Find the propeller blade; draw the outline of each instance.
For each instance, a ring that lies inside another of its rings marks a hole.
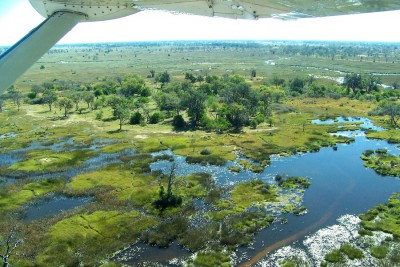
[[[56,12],[35,28],[24,37],[17,43],[1,55],[0,56],[0,96],[7,89],[27,70],[51,48],[56,43],[78,23],[86,19],[84,14],[68,12]]]

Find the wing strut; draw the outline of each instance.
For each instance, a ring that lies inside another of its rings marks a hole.
[[[1,55],[0,56],[0,96],[7,89],[27,70],[51,48],[56,43],[78,23],[86,19],[85,15],[80,13],[68,12],[56,12],[35,28],[24,37],[17,43]]]

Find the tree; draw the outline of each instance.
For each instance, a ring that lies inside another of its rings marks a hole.
[[[74,92],[67,97],[71,100],[72,100],[72,101],[75,105],[75,110],[78,111],[79,109],[79,102],[81,101],[82,97],[82,93],[80,92]]]
[[[347,88],[347,92],[348,94],[350,93],[350,89],[352,90],[354,94],[356,93],[363,88],[363,84],[361,75],[359,74],[353,73],[351,74],[346,74],[344,78],[343,85],[344,86]]]
[[[297,77],[291,81],[289,87],[292,92],[295,92],[301,94],[303,93],[303,90],[305,85],[305,81],[302,79]]]
[[[171,82],[170,81],[170,76],[168,72],[166,71],[164,71],[164,72],[158,75],[157,74],[156,81],[157,82],[159,82],[163,84]]]
[[[199,124],[200,120],[205,112],[205,108],[206,108],[205,104],[206,98],[207,97],[204,93],[194,89],[190,89],[184,96],[183,101],[183,106],[187,108],[187,112],[192,121],[194,126],[196,126]]]
[[[173,162],[170,169],[169,173],[167,177],[168,179],[167,188],[167,192],[165,195],[165,190],[163,186],[161,184],[159,194],[159,199],[158,199],[153,202],[153,206],[161,211],[162,211],[169,207],[173,207],[180,206],[182,203],[182,198],[173,194],[172,191],[173,179],[175,178],[175,174],[177,167],[177,163]]]
[[[2,259],[2,263],[3,263],[2,267],[8,267],[10,266],[9,261],[10,257],[14,255],[15,249],[23,242],[22,239],[18,239],[16,236],[17,231],[15,225],[10,232],[6,240],[4,245],[0,242],[0,246],[4,246],[4,249],[5,250],[1,251],[0,258]]]
[[[191,83],[195,83],[197,80],[195,76],[191,73],[187,73],[189,72],[185,73],[185,79],[190,81]]]
[[[143,79],[136,75],[127,75],[122,81],[121,86],[120,93],[126,97],[134,96],[136,94],[140,94],[143,90],[145,87],[145,83]]]
[[[369,93],[373,91],[378,91],[378,84],[382,83],[381,82],[381,79],[378,77],[371,74],[370,74],[365,83],[366,83],[366,93]]]
[[[250,73],[250,77],[253,78],[255,78],[257,74],[256,71],[256,69],[252,69]]]
[[[390,118],[390,122],[393,126],[397,127],[397,123],[400,117],[400,104],[393,102],[389,102],[382,105],[382,111],[384,115],[388,115]]]
[[[249,119],[248,110],[243,106],[239,104],[235,103],[228,107],[228,112],[226,116],[228,120],[234,128],[235,131],[239,132],[242,127],[246,125],[249,121]]]
[[[176,115],[179,115],[179,112],[182,108],[181,100],[175,92],[172,92],[168,93],[162,93],[155,97],[155,100],[158,106],[161,111],[167,111],[167,113],[169,113],[175,111]]]
[[[67,98],[63,98],[59,100],[58,101],[57,103],[60,108],[60,109],[64,109],[64,117],[67,117],[68,115],[68,111],[73,108],[73,104],[74,104],[71,99]]]
[[[83,100],[87,103],[87,108],[90,108],[94,101],[95,96],[94,95],[92,92],[85,91],[82,95]]]
[[[57,93],[50,89],[43,91],[43,102],[49,105],[49,111],[52,111],[52,106],[57,100]]]
[[[130,110],[128,108],[127,104],[123,103],[123,104],[118,106],[116,110],[116,117],[118,118],[119,122],[119,128],[120,132],[122,130],[122,126],[125,122],[127,120],[130,118]]]
[[[274,76],[271,81],[272,84],[275,85],[276,89],[277,88],[280,86],[282,86],[285,82],[285,80],[281,78],[279,78],[276,76]]]
[[[42,87],[41,87],[37,85],[33,85],[31,89],[32,95],[33,93],[33,98],[36,98],[38,94],[42,92],[43,91]]]
[[[121,105],[123,98],[116,95],[112,95],[107,98],[106,104],[112,108],[113,110],[113,116],[116,117],[116,111],[119,105]]]

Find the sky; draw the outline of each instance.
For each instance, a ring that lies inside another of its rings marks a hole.
[[[180,14],[174,14],[158,11],[144,11],[124,18],[101,22],[92,22],[80,23],[58,42],[62,44],[72,43],[118,42],[137,41],[170,40],[316,40],[400,42],[400,36],[395,28],[400,24],[400,11],[395,11],[331,17],[300,19],[293,21],[284,21],[276,19],[238,20],[219,18],[214,18]],[[15,43],[37,25],[44,20],[31,6],[28,0],[0,0],[0,46],[11,45]]]

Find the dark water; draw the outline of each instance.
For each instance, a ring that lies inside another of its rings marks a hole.
[[[52,216],[64,211],[71,210],[86,204],[90,202],[92,198],[86,197],[75,198],[59,197],[55,197],[47,201],[44,201],[27,206],[24,210],[24,216],[23,221],[27,222],[44,218]]]
[[[68,179],[79,174],[93,171],[113,163],[121,163],[120,157],[123,155],[129,156],[136,152],[132,149],[128,149],[115,153],[101,153],[88,159],[81,163],[81,164],[57,171],[31,172],[22,172],[14,171],[6,175],[11,178],[7,181],[15,181],[14,177],[20,179],[26,178],[33,179],[33,180],[60,177]],[[56,143],[47,145],[36,141],[31,143],[28,147],[18,149],[2,153],[0,151],[0,167],[6,168],[24,159],[26,152],[33,150],[51,149],[49,150],[64,152],[83,149],[98,152],[103,147],[114,142],[112,139],[102,139],[94,140],[90,145],[75,143],[72,138],[67,138],[69,139]],[[0,183],[1,187],[4,183]]]
[[[238,250],[239,263],[245,263],[252,258],[256,262],[258,257],[265,256],[264,249],[270,246],[276,245],[275,249],[297,240],[302,240],[306,235],[314,232],[323,227],[336,223],[336,219],[345,214],[360,214],[379,203],[385,203],[394,191],[400,192],[400,179],[393,177],[386,177],[376,174],[374,170],[365,168],[360,157],[365,150],[383,148],[387,149],[389,154],[400,155],[400,150],[395,145],[379,140],[368,140],[362,130],[354,131],[339,132],[340,135],[351,136],[355,138],[355,142],[348,144],[339,144],[336,151],[331,148],[322,148],[318,153],[309,153],[287,157],[273,157],[271,164],[261,174],[256,174],[246,171],[236,174],[231,173],[226,166],[203,166],[195,164],[186,164],[183,157],[173,155],[178,165],[177,173],[181,175],[196,172],[204,172],[211,173],[219,185],[227,185],[234,184],[240,181],[254,179],[261,179],[269,183],[274,183],[273,178],[278,174],[292,176],[305,176],[311,178],[311,187],[306,190],[303,203],[308,209],[308,214],[304,216],[284,215],[288,220],[287,224],[275,224],[256,235],[254,245],[250,248],[242,248]],[[166,161],[153,163],[152,169],[167,171],[171,163]],[[361,126],[365,128],[379,130],[368,121]],[[163,153],[171,154],[170,150]],[[236,161],[228,164],[235,164]]]
[[[197,164],[187,164],[184,157],[175,155],[170,151],[165,151],[153,154],[172,154],[178,166],[177,175],[184,175],[197,172],[204,172],[212,174],[218,186],[233,185],[241,181],[246,181],[257,179],[273,184],[275,175],[304,176],[310,177],[311,185],[304,195],[304,204],[308,209],[308,215],[298,217],[288,214],[281,216],[289,219],[287,224],[275,224],[256,235],[252,248],[240,248],[238,252],[238,263],[245,263],[252,258],[254,263],[266,253],[264,249],[270,247],[278,248],[297,240],[301,240],[308,234],[312,233],[325,226],[336,223],[337,218],[345,214],[360,214],[379,203],[385,202],[393,192],[400,191],[400,179],[393,177],[386,177],[380,176],[371,169],[365,168],[360,157],[365,150],[370,149],[386,148],[389,154],[399,155],[400,151],[396,146],[383,141],[366,139],[362,130],[337,133],[343,135],[355,137],[355,142],[348,144],[339,144],[336,151],[331,148],[322,148],[319,152],[302,154],[289,157],[273,157],[270,165],[262,173],[256,174],[245,170],[239,173],[233,173],[229,171],[228,166],[237,164],[241,157],[223,166],[204,166]],[[170,249],[160,249],[141,244],[131,247],[120,261],[135,265],[146,261],[159,262],[167,266],[170,259],[185,257],[188,253],[175,244]],[[49,201],[30,206],[26,210],[26,220],[34,220],[85,204],[89,201],[84,198],[78,199],[54,198]],[[94,170],[113,162],[119,162],[119,153],[107,154],[103,153],[86,161],[76,168],[59,172],[57,176],[71,177],[77,174]],[[0,153],[0,166],[8,166],[21,159],[21,151]],[[347,121],[355,123],[362,123],[361,128],[381,130],[373,125],[369,120],[361,118],[339,118],[335,121]],[[172,163],[164,160],[151,164],[152,170],[161,170],[167,172]],[[52,150],[74,149],[74,144],[68,140],[62,144],[51,145]],[[41,178],[54,177],[55,173],[49,174],[42,173],[30,178]],[[33,143],[30,149],[40,149],[43,145]],[[13,181],[12,177],[6,177],[6,182],[1,182],[0,186]],[[93,145],[92,149],[97,150],[102,144]],[[334,123],[334,121],[328,122],[314,121],[314,123]],[[130,150],[123,153],[131,154],[135,152]],[[29,147],[23,150],[28,151]]]

